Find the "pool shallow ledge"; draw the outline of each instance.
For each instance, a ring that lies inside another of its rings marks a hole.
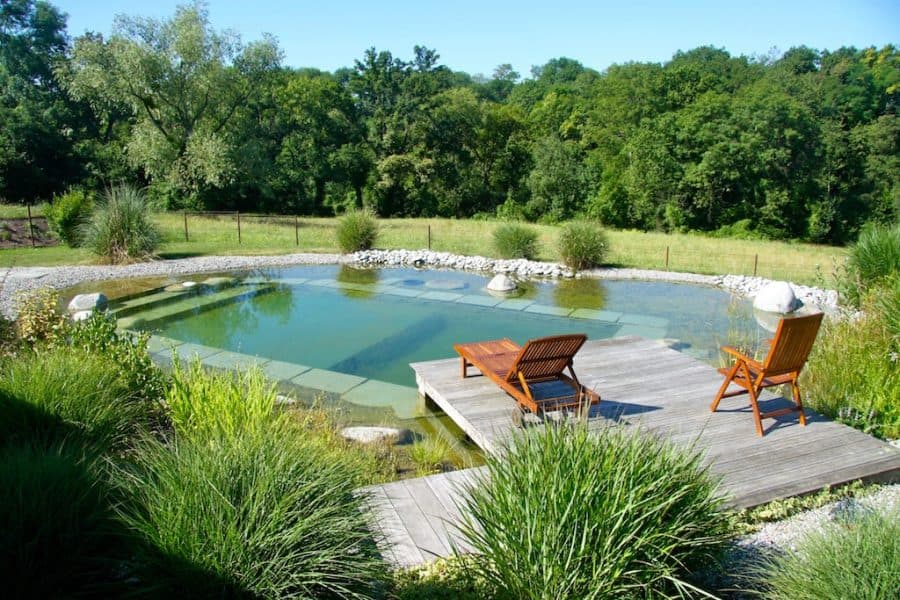
[[[257,367],[281,390],[302,399],[312,400],[322,395],[333,401],[338,400],[360,407],[393,411],[397,419],[404,420],[426,416],[424,400],[415,388],[369,378],[265,358],[182,341],[153,334],[148,340],[148,350],[153,361],[162,367],[169,368],[177,361],[182,364],[198,360],[204,368],[220,371],[237,371]]]

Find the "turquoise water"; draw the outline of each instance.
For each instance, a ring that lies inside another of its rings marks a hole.
[[[492,297],[484,288],[490,277],[458,272],[399,269],[361,270],[333,266],[325,267],[300,267],[241,274],[236,279],[248,288],[269,282],[277,284],[274,290],[203,310],[203,296],[197,296],[198,309],[169,316],[147,313],[142,328],[174,339],[413,387],[415,379],[408,363],[454,356],[453,343],[507,337],[523,344],[529,338],[567,332],[585,332],[591,340],[633,334],[667,340],[673,347],[712,362],[717,347],[738,330],[743,337],[760,335],[747,302],[733,301],[726,292],[702,286],[656,282],[579,280],[525,284],[513,300]]]

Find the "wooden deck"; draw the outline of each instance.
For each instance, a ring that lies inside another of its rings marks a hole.
[[[808,426],[800,426],[794,414],[764,421],[766,436],[757,436],[745,396],[724,400],[715,414],[707,409],[723,379],[713,367],[655,342],[631,337],[588,342],[576,356],[574,367],[581,381],[602,395],[602,402],[591,411],[590,427],[603,427],[612,423],[634,427],[704,451],[712,473],[722,477],[722,488],[735,508],[749,507],[855,480],[896,480],[900,474],[900,450],[850,427],[835,423],[807,409]],[[384,535],[382,550],[397,566],[409,566],[450,554],[454,545],[463,550],[452,526],[458,518],[459,484],[470,481],[475,469],[370,487],[375,520]],[[486,452],[496,453],[514,429],[510,415],[516,403],[485,377],[460,378],[459,358],[412,364],[420,391],[437,404]],[[763,411],[789,405],[785,399],[766,392],[760,405]]]

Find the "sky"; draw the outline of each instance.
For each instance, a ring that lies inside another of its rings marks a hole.
[[[370,47],[390,51],[395,57],[411,60],[415,44],[438,50],[441,64],[458,71],[489,76],[497,65],[508,63],[525,77],[533,66],[564,55],[600,72],[612,64],[634,61],[666,62],[675,52],[707,45],[723,48],[733,55],[768,56],[802,44],[816,49],[900,45],[900,0],[749,0],[619,0],[615,2],[558,0],[451,0],[442,2],[378,0],[209,0],[207,6],[213,28],[237,30],[244,43],[260,39],[265,32],[275,36],[284,54],[283,65],[293,67],[313,67],[328,71],[351,66]],[[68,15],[68,31],[74,38],[88,30],[108,35],[117,14],[167,19],[184,0],[49,0]]]

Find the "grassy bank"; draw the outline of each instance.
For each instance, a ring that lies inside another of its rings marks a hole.
[[[610,248],[608,263],[612,266],[659,269],[671,270],[713,274],[754,274],[775,279],[788,279],[799,283],[833,285],[833,266],[844,258],[844,250],[832,247],[780,242],[713,238],[696,235],[652,233],[632,231],[609,231]],[[333,218],[260,217],[240,215],[240,241],[238,240],[238,218],[233,213],[214,217],[187,215],[187,242],[184,215],[180,213],[167,213],[154,216],[164,236],[158,254],[163,258],[211,255],[254,255],[302,252],[337,252],[336,228],[338,220]],[[496,256],[491,234],[502,222],[495,221],[434,219],[393,219],[379,221],[380,233],[376,247],[418,249],[430,247],[435,250],[462,254]],[[0,266],[17,266],[89,264],[95,260],[85,249],[53,248],[0,249]],[[539,235],[538,259],[558,262],[557,241],[559,227],[548,225],[530,225]],[[5,206],[0,208],[0,219],[19,215],[20,210]]]

